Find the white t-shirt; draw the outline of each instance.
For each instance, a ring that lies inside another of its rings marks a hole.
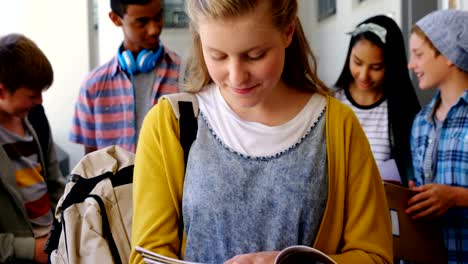
[[[386,99],[379,101],[372,105],[366,106],[362,106],[358,104],[342,89],[339,89],[335,95],[336,98],[353,110],[359,121],[369,141],[375,160],[379,163],[390,159],[391,153],[388,126],[388,108]]]
[[[326,101],[324,96],[318,94],[314,94],[302,110],[294,118],[283,124],[278,126],[269,126],[256,122],[251,122],[243,120],[231,109],[221,94],[216,85],[212,85],[197,94],[200,110],[206,118],[211,128],[225,145],[226,144],[230,149],[245,155],[259,157],[271,156],[286,150],[302,139],[317,121],[324,110],[326,105]]]

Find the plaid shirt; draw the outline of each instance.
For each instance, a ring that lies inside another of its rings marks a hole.
[[[101,148],[112,145],[117,145],[131,152],[135,152],[136,147],[137,133],[135,125],[135,100],[131,81],[126,74],[118,64],[117,56],[112,59],[112,60],[92,71],[83,82],[75,108],[75,112],[70,137],[70,141],[92,147]],[[179,92],[178,80],[180,63],[180,59],[175,53],[164,50],[163,57],[154,70],[156,77],[153,85],[152,98],[153,106],[162,95]]]
[[[433,183],[468,188],[468,91],[465,91],[456,103],[452,106],[443,122],[438,146],[435,147],[437,154],[437,164]],[[468,263],[468,208],[451,208],[441,219],[446,245],[448,252],[449,263]],[[425,107],[421,111],[416,117],[414,121],[411,139],[411,146],[416,184],[420,185],[424,184],[424,175],[423,164],[427,147],[432,140],[434,125],[433,117],[435,112],[435,107],[440,100],[440,92],[438,92],[432,101]]]

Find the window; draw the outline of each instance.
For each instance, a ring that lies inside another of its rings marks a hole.
[[[184,6],[185,0],[165,0],[164,3],[164,26],[170,28],[186,28],[188,25],[189,20],[185,12],[184,11]]]
[[[319,12],[318,15],[318,20],[320,21],[329,17],[335,14],[336,14],[336,0],[319,0],[318,3],[319,6],[318,7]]]

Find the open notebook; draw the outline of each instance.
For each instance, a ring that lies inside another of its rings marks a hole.
[[[281,251],[273,264],[288,264],[307,263],[314,264],[314,263],[321,264],[335,264],[337,263],[325,254],[320,251],[310,247],[297,245],[289,247]],[[135,250],[143,256],[145,263],[158,264],[203,264],[173,259],[156,253],[143,248],[137,246]]]

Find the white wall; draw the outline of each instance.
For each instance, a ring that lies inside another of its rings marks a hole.
[[[333,85],[341,72],[349,44],[350,37],[345,33],[352,31],[357,24],[367,18],[374,15],[381,14],[389,15],[401,26],[401,1],[375,0],[367,0],[361,3],[356,0],[337,0],[337,14],[322,21],[318,22],[317,17],[318,1],[303,0],[299,0],[299,16],[304,27],[313,51],[317,58],[319,76],[327,85]]]
[[[464,10],[468,11],[468,1],[466,0],[460,0],[460,9],[463,10]]]
[[[6,0],[0,0],[0,34],[2,35],[13,32],[23,33],[37,43],[50,60],[54,71],[54,82],[50,89],[44,93],[44,104],[51,126],[56,143],[70,154],[70,161],[72,165],[76,164],[83,154],[82,147],[69,142],[68,137],[74,105],[81,81],[88,69],[88,46],[87,11],[86,1],[42,0],[16,0],[12,1]]]

